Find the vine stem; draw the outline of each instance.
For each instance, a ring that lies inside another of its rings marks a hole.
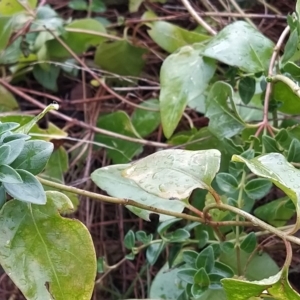
[[[263,120],[259,125],[258,129],[255,135],[256,137],[265,129],[269,130],[271,134],[273,129],[269,126],[268,121],[269,103],[271,95],[272,89],[272,81],[268,80],[266,88],[264,103]],[[277,42],[276,46],[274,48],[270,61],[268,72],[268,77],[272,78],[273,74],[273,71],[278,54],[284,41],[290,30],[289,26],[287,26],[283,31]]]
[[[166,210],[157,208],[139,203],[133,200],[113,197],[107,196],[100,194],[80,189],[44,179],[38,176],[37,175],[37,179],[44,185],[61,191],[65,191],[91,198],[99,201],[127,206],[132,206],[157,213],[158,213],[175,217],[205,224],[208,224],[212,226],[252,226],[252,222],[247,222],[225,221],[221,222],[205,220],[204,218],[194,216],[184,213],[180,213]],[[172,205],[171,200],[165,200],[170,201],[170,205]]]
[[[216,35],[217,33],[210,25],[206,23],[194,9],[190,3],[189,0],[181,0],[183,4],[187,10],[196,21],[208,32],[212,35]]]
[[[284,240],[292,242],[298,245],[300,245],[300,239],[294,236],[292,236],[264,222],[250,214],[238,208],[225,204],[211,204],[206,206],[203,210],[204,215],[207,212],[212,209],[217,209],[225,211],[227,210],[235,213],[243,217],[251,222],[254,226],[258,226],[270,232]]]

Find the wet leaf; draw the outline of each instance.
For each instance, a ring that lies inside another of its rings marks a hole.
[[[202,55],[213,58],[231,66],[240,68],[243,72],[255,73],[267,70],[274,46],[273,42],[266,37],[251,25],[244,21],[236,21],[223,29],[206,44]]]
[[[131,165],[114,165],[112,166],[106,167],[98,169],[91,174],[91,178],[95,183],[99,187],[110,195],[114,197],[124,198],[131,199],[140,203],[148,205],[154,207],[164,209],[175,212],[182,212],[184,208],[184,204],[177,200],[173,200],[167,201],[166,199],[160,198],[149,193],[140,188],[134,181],[128,179],[123,177],[122,174],[123,171]],[[144,210],[134,207],[130,206],[125,206],[135,214],[144,220],[148,221],[150,220],[149,216],[154,212]],[[160,221],[168,220],[174,218],[166,215],[159,214]]]
[[[298,217],[300,213],[300,201],[299,197],[300,193],[300,185],[298,184],[300,176],[300,170],[297,169],[287,161],[283,155],[278,153],[269,153],[271,154],[262,155],[249,160],[246,159],[240,156],[234,155],[232,159],[234,161],[244,162],[251,171],[258,176],[266,178],[273,182],[276,186],[282,190],[293,202],[296,207]]]
[[[157,128],[160,124],[161,120],[159,109],[159,103],[157,99],[152,99],[145,101],[139,105],[148,108],[155,109],[158,111],[153,111],[141,109],[142,108],[137,108],[132,115],[131,120],[132,118],[132,123],[138,133],[141,137],[144,137],[150,134],[157,129]]]
[[[71,202],[65,195],[55,192],[47,192],[47,204],[43,206],[35,205],[29,206],[25,203],[13,200],[6,203],[1,211],[0,218],[0,261],[3,268],[28,300],[41,299],[49,299],[53,297],[57,300],[74,299],[90,300],[92,294],[96,272],[96,259],[92,240],[88,231],[80,221],[63,218],[59,215],[58,210],[63,212],[72,208]]]
[[[200,50],[189,46],[187,46],[182,48],[177,52],[167,57],[167,58],[163,63],[160,74],[161,90],[159,99],[160,101],[161,116],[164,133],[167,138],[170,138],[178,124],[187,105],[191,104],[193,108],[199,107],[203,109],[204,105],[205,93],[207,86],[215,71],[215,65],[214,61],[202,58],[200,55]]]
[[[115,164],[120,163],[126,163],[130,161],[133,157],[141,152],[143,147],[139,144],[133,142],[127,141],[109,136],[100,134],[95,134],[95,141],[105,144],[111,148],[106,150],[109,158],[111,158]],[[132,124],[130,119],[126,112],[122,111],[119,111],[112,113],[99,117],[97,124],[98,127],[104,129],[121,134],[131,137],[138,138],[139,136]]]
[[[130,76],[139,76],[144,66],[145,62],[143,56],[147,51],[146,49],[132,45],[126,40],[121,40],[108,43],[103,43],[99,45],[96,51],[94,60],[96,64],[105,70],[119,75]]]
[[[186,30],[180,27],[164,21],[155,21],[147,24],[151,29],[148,30],[148,33],[153,40],[163,49],[168,52],[171,53],[184,46],[202,42],[208,40],[210,36],[191,31]]]
[[[157,197],[167,198],[184,199],[188,197],[194,189],[199,188],[209,190],[211,183],[219,169],[220,163],[220,152],[216,150],[190,151],[186,150],[179,150],[168,150],[160,151],[139,160],[133,163],[122,172],[123,176],[134,181],[139,186],[147,192],[159,196]]]
[[[214,135],[220,139],[225,138],[229,138],[237,134],[243,130],[245,126],[243,121],[238,114],[235,105],[233,101],[233,91],[232,87],[228,84],[220,81],[213,84],[211,89],[206,100],[206,115],[210,120],[209,125],[209,129]]]
[[[288,281],[288,270],[281,270],[278,274],[262,280],[258,281],[244,281],[236,279],[230,278],[232,279],[226,278],[221,280],[222,283],[229,300],[247,300],[252,297],[258,297],[266,291],[268,295],[275,298],[279,300],[287,300],[285,299],[294,300],[299,300],[300,296],[290,285]]]

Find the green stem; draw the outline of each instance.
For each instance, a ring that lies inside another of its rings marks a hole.
[[[231,211],[243,217],[251,222],[254,226],[258,226],[281,238],[281,239],[289,241],[294,243],[298,245],[300,245],[300,239],[294,236],[292,236],[270,225],[250,214],[238,208],[225,204],[221,204],[219,205],[215,204],[211,204],[209,205],[208,205],[204,208],[203,213],[205,213],[212,209],[216,208],[221,210],[226,211],[226,210]]]
[[[47,180],[40,177],[36,178],[44,185],[63,191],[65,191],[91,198],[101,201],[126,206],[132,206],[136,207],[156,213],[167,215],[179,218],[185,219],[202,223],[205,223],[205,219],[193,216],[183,213],[179,213],[162,209],[156,208],[152,206],[145,205],[129,199],[125,199],[107,196],[92,192],[83,190],[73,187],[68,186]],[[170,204],[171,206],[171,201]]]

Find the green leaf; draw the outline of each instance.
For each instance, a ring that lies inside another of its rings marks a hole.
[[[9,131],[13,130],[19,127],[20,125],[19,123],[13,122],[9,122],[1,123],[0,121],[0,135],[1,135],[6,132]]]
[[[206,268],[200,268],[196,273],[194,276],[194,283],[198,285],[203,288],[206,287],[208,287],[210,283],[210,280],[208,275],[205,269]]]
[[[129,12],[132,13],[136,12],[140,9],[139,8],[144,1],[145,0],[129,0]]]
[[[68,7],[74,10],[85,11],[83,10],[88,10],[88,3],[86,1],[82,0],[71,0],[70,2],[69,0]]]
[[[28,204],[17,201],[10,201],[6,203],[1,211],[0,218],[0,264],[28,300],[39,299],[49,299],[64,300],[69,298],[87,300],[91,299],[96,271],[96,259],[93,243],[89,233],[85,226],[77,220],[73,220],[61,217],[58,212],[73,208],[70,200],[63,194],[56,192],[47,192],[47,204],[43,206],[35,205],[28,206]],[[78,276],[80,273],[80,281]]]
[[[228,65],[240,68],[243,71],[247,73],[256,73],[268,70],[269,63],[273,50],[274,45],[272,41],[267,38],[259,31],[251,25],[244,21],[236,21],[223,29],[207,43],[203,51],[203,55],[220,61]]]
[[[247,236],[242,242],[240,246],[242,250],[248,253],[252,253],[255,249],[257,245],[257,240],[256,236],[254,232],[251,232],[247,234]]]
[[[100,134],[95,134],[95,141],[105,144],[111,148],[106,150],[108,155],[108,157],[112,159],[114,163],[126,163],[130,161],[133,157],[141,152],[143,147],[139,144],[133,142],[127,141],[109,136]],[[135,138],[139,137],[138,134],[133,126],[129,117],[124,111],[119,111],[102,116],[98,119],[97,126],[100,128]]]
[[[234,244],[230,242],[226,241],[225,241],[221,243],[220,242],[220,246],[221,250],[225,253],[231,252],[232,250],[233,248],[234,250]]]
[[[64,22],[62,18],[58,15],[56,11],[49,6],[48,5],[38,6],[36,13],[36,17],[34,21],[31,26],[31,30],[45,30],[45,26],[48,30],[52,30],[59,34],[63,31],[63,26]],[[43,42],[54,39],[53,35],[50,34],[52,33],[46,32],[41,32],[38,36],[37,34],[37,39],[34,43],[36,48],[37,43],[41,46],[38,49],[42,47],[40,43],[39,39],[43,38]]]
[[[184,250],[182,254],[183,260],[186,264],[188,266],[193,268],[194,270],[196,267],[196,260],[198,256],[198,253],[196,251],[190,250]]]
[[[178,297],[182,292],[182,288],[178,279],[177,274],[179,270],[178,268],[170,268],[167,262],[158,272],[151,283],[150,292],[149,298],[154,299],[177,299]],[[175,260],[174,265],[179,262],[181,261],[179,260]]]
[[[251,171],[258,176],[266,178],[270,180],[288,196],[293,202],[296,207],[298,217],[300,213],[300,205],[299,207],[300,200],[298,195],[300,195],[300,185],[298,184],[300,175],[300,171],[292,165],[286,161],[285,157],[281,154],[277,153],[269,153],[271,154],[262,155],[252,159],[248,160],[240,156],[234,155],[232,159],[236,161],[244,162]]]
[[[136,109],[133,113],[131,117],[132,121],[132,124],[135,128],[138,133],[141,137],[144,137],[150,134],[157,129],[157,128],[160,124],[161,121],[159,109],[159,103],[157,99],[152,99],[145,101],[139,106],[142,106],[146,108],[156,109],[158,111],[152,111],[139,108]]]
[[[5,189],[1,183],[0,188],[0,206],[1,210],[6,201],[6,193]]]
[[[137,231],[135,234],[137,241],[139,241],[143,243],[143,244],[147,244],[151,242],[153,238],[153,235],[151,234],[147,235],[146,232],[142,231]]]
[[[0,36],[0,51],[1,51],[6,48],[7,45],[9,41],[12,31],[12,26],[13,24],[12,19],[11,17],[1,16],[1,12],[0,14],[0,29],[1,27]],[[1,2],[0,1],[0,6],[1,6]],[[0,8],[0,13],[1,11],[1,7]]]
[[[38,65],[35,65],[33,69],[33,73],[34,77],[38,83],[39,83],[45,88],[55,92],[58,90],[57,84],[57,80],[60,72],[60,68],[58,66],[52,65],[51,65],[45,70]]]
[[[243,77],[239,82],[238,88],[239,94],[243,103],[247,105],[251,100],[253,97],[255,93],[256,87],[256,82],[255,78],[251,77]]]
[[[171,149],[169,150],[160,151],[132,163],[121,173],[124,177],[134,181],[138,185],[147,192],[163,198],[171,199],[184,199],[188,197],[194,189],[199,188],[209,190],[212,181],[219,169],[220,163],[220,152],[217,150],[190,151],[186,150]]]
[[[178,49],[185,46],[190,45],[208,40],[210,36],[191,31],[186,30],[182,28],[167,22],[163,21],[148,22],[148,25],[151,29],[148,30],[148,33],[155,43],[157,43],[161,48],[170,53],[174,52]]]
[[[171,244],[171,246],[169,250],[168,259],[168,263],[171,268],[174,264],[174,260],[175,261],[177,257],[180,253],[182,249],[183,245],[183,243],[174,243],[176,244]]]
[[[200,50],[189,46],[187,46],[182,48],[177,52],[169,56],[164,61],[160,73],[161,90],[159,99],[160,101],[161,116],[164,133],[167,138],[171,137],[180,120],[187,105],[191,104],[193,108],[200,107],[203,109],[206,89],[215,71],[215,62],[211,60],[200,57]]]
[[[215,261],[214,252],[212,246],[209,246],[200,252],[196,260],[196,265],[197,269],[204,268],[207,273],[210,273],[212,270],[214,266]]]
[[[90,8],[92,12],[97,13],[102,13],[106,11],[106,6],[103,0],[92,0]]]
[[[178,278],[177,273],[184,267],[178,268],[170,268],[167,263],[166,263],[159,272],[158,272],[153,280],[151,285],[149,298],[154,299],[188,299],[186,298],[179,298],[183,291],[183,287],[181,282]],[[201,297],[201,300],[212,300],[216,299],[221,300],[227,300],[223,289],[213,290],[208,288]],[[182,260],[179,254],[174,263],[174,265],[179,264]]]
[[[178,271],[177,274],[178,278],[182,280],[187,283],[193,284],[194,282],[194,276],[196,275],[197,271],[197,269],[190,268],[186,268]]]
[[[173,224],[180,221],[180,219],[178,218],[174,218],[167,220],[159,224],[157,228],[157,232],[162,238],[164,235]]]
[[[233,101],[233,91],[232,87],[228,84],[220,81],[213,84],[212,88],[211,88],[206,101],[206,115],[210,120],[209,125],[209,129],[214,135],[220,139],[225,138],[229,138],[241,132],[245,125],[243,121],[238,114],[235,105]],[[230,107],[227,101],[230,101]]]
[[[227,265],[216,260],[213,268],[211,272],[211,274],[215,274],[223,277],[224,278],[229,278],[234,276],[234,273],[230,266]]]
[[[249,198],[256,200],[262,198],[268,194],[272,186],[272,183],[268,180],[260,178],[256,178],[258,179],[253,179],[247,182],[247,183],[245,186],[244,190]]]
[[[26,11],[25,6],[31,9],[33,9],[36,7],[37,1],[38,0],[27,0],[22,2],[22,4],[17,0],[1,0],[0,3],[0,15],[13,15],[20,12],[24,12]]]
[[[293,139],[288,150],[287,160],[290,162],[299,163],[300,161],[300,141],[297,139]]]
[[[298,50],[298,41],[299,43],[298,30],[296,29],[294,29],[291,33],[288,40],[285,45],[283,55],[281,59],[281,62],[283,65],[289,61]]]
[[[11,167],[7,165],[1,165],[0,168],[0,181],[3,183],[11,183],[9,184],[21,183],[23,182],[21,177],[18,173],[17,171],[16,171]]]
[[[266,135],[263,135],[262,138],[262,143],[266,154],[267,153],[276,152],[280,152],[279,148],[275,139]]]
[[[289,86],[288,86],[284,83],[280,81],[277,81],[273,86],[273,91],[272,95],[275,100],[279,102],[278,110],[284,113],[291,114],[299,114],[300,112],[300,104],[299,97],[291,90]]]
[[[286,63],[283,67],[283,71],[290,74],[293,77],[298,80],[299,80],[300,74],[300,67],[296,64],[294,62],[290,62],[290,61]]]
[[[85,19],[79,19],[75,20],[66,26],[65,29],[68,33],[61,39],[77,54],[81,54],[86,51],[89,47],[98,45],[107,38],[97,35],[97,32],[102,33],[106,33],[105,27],[99,22],[93,19],[87,18]],[[51,40],[46,43],[49,55],[54,58],[64,58],[71,57],[71,54],[56,40]]]
[[[202,296],[203,296],[203,294],[207,291],[208,287],[209,286],[203,287],[202,287],[195,283],[196,284],[193,284],[191,288],[191,292],[192,296],[196,298],[197,299]],[[209,278],[207,275],[207,280],[209,280]]]
[[[150,206],[175,212],[182,212],[184,208],[184,204],[180,201],[176,200],[166,201],[165,199],[158,197],[146,192],[142,189],[133,181],[127,179],[122,176],[123,171],[131,165],[114,165],[112,166],[106,167],[95,170],[91,175],[91,178],[96,185],[113,197],[117,197],[131,199],[140,203],[145,204]],[[151,221],[149,216],[154,212],[144,210],[131,206],[126,206],[127,210],[128,209],[141,218],[147,221]],[[175,218],[163,214],[159,214],[160,221],[164,221],[166,220],[173,219]]]
[[[179,228],[173,232],[166,235],[165,236],[165,237],[169,242],[174,243],[178,243],[186,242],[189,237],[190,237],[190,233],[186,230],[182,228]]]
[[[14,132],[27,134],[37,123],[39,121],[50,111],[53,110],[57,110],[59,109],[59,105],[57,103],[53,103],[53,104],[48,105],[44,110],[25,124],[17,129],[16,131]]]
[[[10,164],[19,156],[22,151],[22,150],[25,145],[25,140],[23,139],[17,139],[19,140],[15,140],[5,143],[6,146],[10,146],[10,154],[5,161],[1,162],[4,164]]]
[[[232,175],[228,173],[218,173],[216,177],[216,181],[219,187],[223,192],[227,193],[231,193],[235,192],[238,188],[239,184],[236,178]]]
[[[7,145],[3,144],[5,145],[0,146],[0,165],[2,165],[6,163],[6,161],[9,161],[9,159],[11,151],[11,146]]]
[[[295,207],[292,201],[287,197],[283,197],[283,198],[278,199],[265,204],[255,209],[254,214],[254,215],[272,225],[278,227],[286,225],[286,224],[292,217],[295,213]]]
[[[198,243],[199,248],[202,248],[206,246],[208,242],[209,239],[209,235],[207,231],[206,230],[202,230],[202,232],[201,230],[198,236],[199,244]]]
[[[129,230],[126,234],[124,238],[124,245],[127,249],[131,250],[135,245],[135,235],[133,231],[131,230]]]
[[[0,112],[11,112],[11,111],[19,109],[19,107],[18,103],[12,93],[7,90],[4,86],[0,85]]]
[[[165,243],[164,242],[152,244],[147,248],[146,252],[146,256],[147,260],[150,265],[154,265],[165,246]]]
[[[128,41],[124,40],[119,40],[121,41],[117,41],[106,43],[101,43],[98,47],[95,54],[94,62],[103,69],[112,73],[125,76],[139,76],[144,66],[145,62],[143,56],[147,51],[146,49],[132,45]]]
[[[24,169],[36,176],[38,174],[44,169],[53,150],[53,144],[49,142],[38,140],[32,140],[26,142],[21,152],[17,158],[11,165],[14,169]]]
[[[7,193],[18,200],[32,203],[37,204],[45,204],[46,202],[46,196],[43,188],[39,181],[30,173],[28,171],[22,170],[16,170],[20,176],[23,182],[19,183],[9,183],[3,182],[3,185]]]
[[[264,293],[266,293],[271,297],[280,300],[287,300],[285,299],[294,300],[299,300],[300,296],[290,285],[288,281],[288,270],[282,270],[277,274],[268,278],[258,281],[245,281],[237,279],[222,279],[222,283],[229,300],[231,299],[240,300],[247,300],[252,297],[258,297]]]

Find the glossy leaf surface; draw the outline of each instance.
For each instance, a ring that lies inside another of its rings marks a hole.
[[[215,82],[210,90],[210,91],[206,100],[206,115],[210,120],[209,125],[209,129],[214,135],[220,139],[225,138],[229,138],[239,133],[245,126],[243,121],[238,114],[235,105],[233,101],[233,92],[232,87],[228,84],[224,82]]]
[[[211,39],[205,47],[203,54],[205,56],[211,57],[228,65],[240,68],[243,72],[255,73],[267,70],[274,46],[273,42],[252,26],[244,21],[237,21],[227,26]]]
[[[79,221],[62,218],[57,211],[64,212],[73,208],[69,199],[61,193],[53,192],[47,192],[47,204],[43,206],[31,205],[13,200],[6,203],[1,211],[0,218],[0,260],[2,266],[28,300],[39,299],[54,299],[58,300],[75,299],[90,300],[93,290],[96,271],[96,260],[92,240],[88,231]]]
[[[216,150],[190,151],[186,150],[177,150],[166,150],[157,152],[133,163],[122,172],[123,176],[134,181],[139,186],[147,192],[163,198],[168,198],[183,199],[189,196],[194,189],[198,188],[205,189],[209,189],[212,181],[219,169],[220,161],[220,152]]]
[[[132,180],[123,177],[122,174],[130,165],[116,165],[112,166],[106,167],[98,169],[91,174],[91,178],[96,184],[99,187],[110,195],[116,197],[131,199],[140,203],[158,208],[165,209],[171,211],[178,212],[182,212],[185,206],[180,201],[174,200],[169,201],[165,199],[156,196],[145,191],[141,188]],[[149,216],[152,212],[143,210],[135,207],[129,206],[125,206],[135,214],[145,220],[150,221]],[[172,219],[172,217],[165,215],[160,215],[160,221]]]
[[[180,120],[187,105],[191,104],[195,108],[199,108],[203,110],[205,96],[204,94],[208,84],[214,73],[215,69],[215,63],[211,60],[202,58],[199,50],[190,46],[187,46],[182,48],[177,52],[167,57],[162,66],[160,73],[161,90],[159,99],[160,101],[161,116],[164,133],[167,138],[171,137]]]

